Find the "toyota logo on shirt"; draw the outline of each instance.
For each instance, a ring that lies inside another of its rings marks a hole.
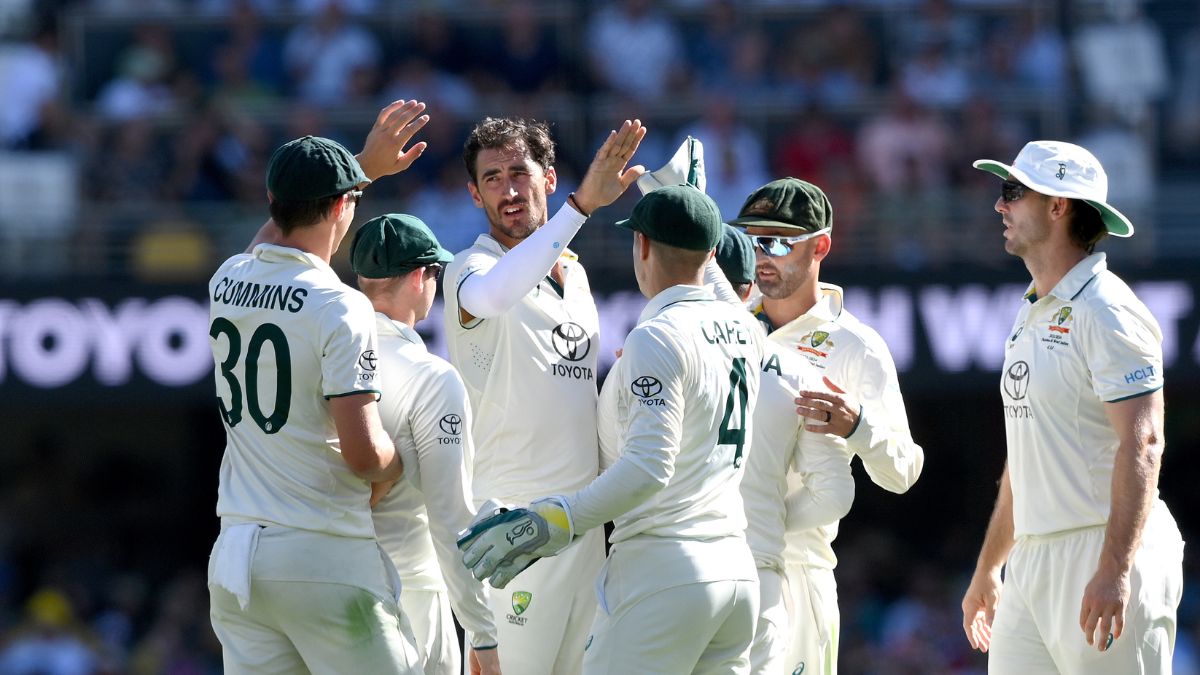
[[[569,321],[560,324],[552,330],[552,344],[555,351],[563,358],[569,361],[575,362],[583,360],[588,354],[590,350],[590,338],[586,330],[579,324]]]
[[[460,432],[462,419],[458,414],[451,413],[442,417],[439,422],[439,427],[444,433],[457,436]]]
[[[635,379],[631,385],[631,392],[640,398],[647,399],[654,397],[662,391],[662,384],[658,379],[650,376],[642,376]]]
[[[1019,401],[1024,399],[1027,395],[1030,382],[1030,369],[1028,364],[1024,361],[1017,361],[1010,366],[1005,373],[1003,381],[1003,387],[1005,392],[1011,399]]]

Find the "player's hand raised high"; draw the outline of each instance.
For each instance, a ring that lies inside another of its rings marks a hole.
[[[578,188],[573,195],[574,205],[586,215],[590,216],[595,210],[616,201],[647,170],[641,164],[626,168],[647,132],[639,120],[625,120],[620,129],[612,132],[596,153]]]
[[[425,102],[397,100],[382,109],[367,137],[363,150],[356,156],[365,174],[372,180],[401,172],[409,168],[428,146],[423,140],[409,148],[405,148],[415,135],[430,119],[428,115],[422,114],[426,107]]]

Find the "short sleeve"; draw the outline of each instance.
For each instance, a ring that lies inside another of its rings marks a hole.
[[[326,399],[358,393],[372,393],[379,394],[376,325],[374,313],[369,300],[360,293],[351,290],[325,307],[321,315],[321,358],[322,392]]]
[[[1128,304],[1115,304],[1097,308],[1089,312],[1082,323],[1083,350],[1088,367],[1092,374],[1094,392],[1103,402],[1114,402],[1152,392],[1163,386],[1161,331],[1156,321],[1145,307]]]

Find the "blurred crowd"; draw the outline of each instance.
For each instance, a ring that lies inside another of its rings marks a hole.
[[[204,573],[199,569],[181,570],[157,585],[131,571],[116,571],[90,556],[63,560],[40,574],[32,593],[19,599],[12,591],[17,582],[8,563],[0,556],[0,675],[218,675],[221,671],[220,645],[209,626]],[[945,572],[955,567],[925,551],[914,551],[901,538],[882,529],[860,528],[837,542],[839,601],[842,619],[840,655],[841,672],[851,675],[986,675],[986,657],[971,650],[962,632],[959,605],[970,569],[962,567],[961,576]],[[1200,626],[1196,615],[1200,605],[1194,589],[1188,591],[1182,606],[1174,665],[1176,675],[1200,674]]]
[[[825,187],[837,209],[840,261],[915,269],[955,263],[995,263],[1005,258],[986,236],[993,185],[969,167],[976,157],[1010,158],[1031,137],[1065,137],[1090,147],[1112,174],[1110,199],[1143,226],[1163,217],[1161,184],[1200,169],[1200,15],[1194,3],[1142,3],[1138,0],[1026,3],[1009,0],[891,0],[829,1],[617,0],[596,3],[333,0],[30,0],[27,12],[7,21],[9,37],[0,52],[0,149],[24,154],[0,156],[0,191],[25,198],[0,201],[0,230],[16,241],[70,234],[72,271],[112,276],[156,270],[200,277],[262,221],[264,161],[279,143],[306,133],[325,135],[357,148],[379,107],[395,98],[425,99],[434,118],[424,132],[431,148],[413,170],[370,191],[373,208],[415,212],[453,247],[471,241],[484,222],[465,196],[460,144],[469,126],[484,115],[519,114],[552,121],[560,146],[559,170],[570,185],[607,129],[624,117],[640,117],[652,130],[637,160],[657,167],[689,132],[705,143],[710,190],[724,212],[735,212],[748,191],[776,176],[798,175]],[[1124,253],[1147,261],[1178,250],[1145,226]],[[37,271],[37,260],[9,252],[13,263]]]

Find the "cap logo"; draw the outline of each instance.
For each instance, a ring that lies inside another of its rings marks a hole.
[[[1067,167],[1065,162],[1058,162],[1059,168],[1055,175],[1060,181],[1064,179],[1067,171]]]
[[[775,206],[772,200],[765,198],[761,198],[749,206],[745,211],[745,215],[763,215],[772,213]]]

